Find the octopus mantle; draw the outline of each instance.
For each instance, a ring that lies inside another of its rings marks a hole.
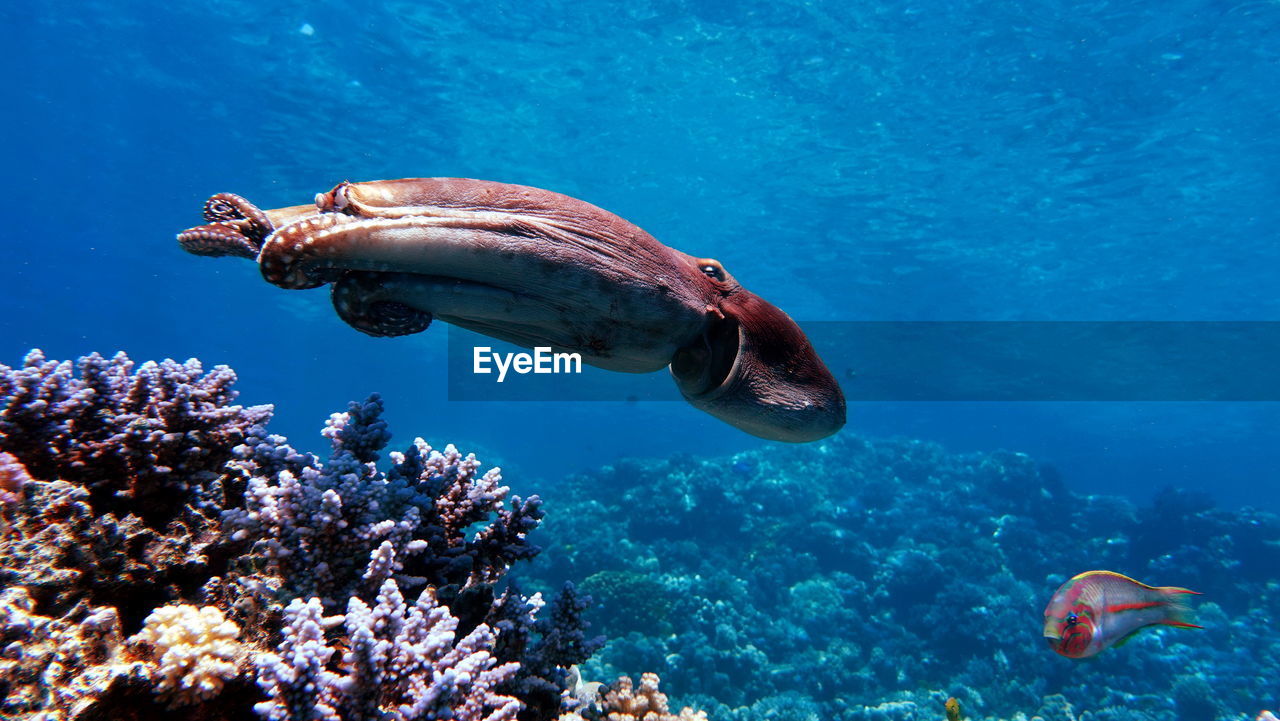
[[[423,178],[340,184],[311,204],[263,211],[235,194],[216,194],[204,204],[205,223],[177,235],[182,248],[199,255],[241,257],[256,260],[265,280],[283,288],[300,289],[331,285],[334,308],[346,323],[372,336],[398,336],[424,331],[434,318],[528,348],[541,346],[580,354],[586,363],[610,370],[639,373],[669,368],[683,396],[695,406],[747,432],[768,439],[798,442],[817,440],[836,432],[846,421],[842,391],[799,327],[782,311],[740,286],[716,259],[693,257],[664,245],[628,221],[575,198],[536,188],[469,179]]]

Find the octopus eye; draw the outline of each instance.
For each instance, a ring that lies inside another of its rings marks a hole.
[[[699,270],[712,279],[722,282],[725,278],[725,271],[718,261],[707,259],[703,259],[698,262]]]

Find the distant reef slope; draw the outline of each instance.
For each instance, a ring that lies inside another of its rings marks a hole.
[[[623,462],[542,493],[550,519],[540,532],[549,579],[574,578],[597,603],[588,616],[612,641],[585,668],[600,677],[643,668],[660,670],[668,690],[707,709],[710,718],[846,721],[943,719],[945,698],[957,696],[967,718],[1014,718],[1188,721],[1251,717],[1275,701],[1280,672],[1280,524],[1275,516],[1250,510],[1226,511],[1193,494],[1170,489],[1143,508],[1116,496],[1078,494],[1052,470],[1017,452],[951,455],[936,445],[915,441],[871,442],[848,435],[803,447],[775,446],[726,458],[675,457],[668,460]],[[1207,630],[1164,629],[1139,633],[1130,643],[1085,663],[1054,654],[1041,636],[1044,607],[1059,584],[1079,571],[1110,569],[1152,584],[1185,586],[1201,592],[1198,618]]]

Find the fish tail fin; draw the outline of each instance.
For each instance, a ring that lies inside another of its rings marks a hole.
[[[1194,610],[1182,602],[1180,597],[1187,594],[1202,595],[1198,592],[1179,587],[1162,587],[1158,589],[1166,598],[1167,617],[1160,624],[1182,628],[1194,628],[1201,629],[1204,627],[1194,623]]]

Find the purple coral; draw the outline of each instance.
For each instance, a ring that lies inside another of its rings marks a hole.
[[[337,675],[324,669],[335,651],[325,643],[323,610],[319,600],[313,598],[306,602],[295,598],[285,610],[285,625],[277,653],[257,657],[258,683],[271,700],[256,705],[255,710],[267,721],[340,721],[332,702]]]
[[[275,649],[257,662],[256,685],[269,696],[256,710],[267,719],[451,718],[466,721],[553,719],[569,660],[582,604],[572,600],[547,623],[534,620],[542,599],[522,597],[512,585],[495,604],[493,587],[513,564],[540,551],[526,539],[543,518],[540,499],[511,497],[497,468],[482,473],[477,460],[449,445],[437,452],[419,438],[381,472],[377,465],[389,438],[378,395],[331,417],[325,428],[332,449],[326,461],[295,450],[263,428],[271,408],[232,406],[234,373],[222,366],[205,373],[198,361],[135,364],[122,354],[108,360],[94,354],[73,363],[47,361],[35,350],[19,370],[0,366],[0,507],[9,525],[0,541],[0,584],[20,589],[32,612],[63,619],[97,604],[117,615],[126,633],[157,607],[194,602],[226,611],[248,649]],[[138,660],[126,694],[96,700],[105,710],[139,701],[163,686],[164,645],[141,634],[127,642]],[[242,717],[253,699],[242,692],[255,681],[248,668],[222,665],[219,674],[237,673],[198,699],[202,712]],[[37,693],[49,662],[37,659],[30,672]],[[530,704],[536,686],[547,697]],[[0,667],[0,687],[13,674]]]
[[[385,580],[372,607],[355,597],[350,599],[344,623],[349,641],[336,673],[324,669],[336,650],[325,644],[323,626],[336,624],[338,617],[324,619],[318,599],[292,601],[286,612],[286,624],[278,654],[268,654],[258,660],[260,684],[270,699],[254,707],[267,721],[361,721],[379,719],[454,719],[458,721],[510,721],[523,706],[518,699],[498,693],[496,687],[516,674],[518,663],[498,664],[492,652],[496,634],[483,623],[455,642],[458,620],[437,603],[433,592],[423,592],[412,606],[406,604],[394,580]]]
[[[226,558],[234,552],[219,531],[221,510],[240,501],[222,482],[221,470],[250,427],[268,420],[272,408],[232,406],[234,373],[223,365],[206,372],[197,360],[135,364],[122,353],[109,360],[93,353],[74,363],[47,360],[39,350],[31,351],[20,369],[0,365],[0,443],[7,510],[13,516],[11,531],[0,540],[0,585],[24,585],[41,613],[59,614],[87,598],[95,604],[118,605],[125,630],[134,629],[154,605],[183,597],[224,569]]]
[[[542,517],[539,498],[505,500],[509,492],[496,468],[478,477],[479,464],[473,455],[463,456],[451,445],[437,452],[419,438],[405,453],[392,453],[393,468],[385,475],[375,465],[390,436],[382,419],[382,399],[376,394],[363,403],[351,403],[348,412],[332,416],[324,433],[333,446],[325,463],[285,446],[282,439],[255,428],[231,465],[245,479],[245,507],[227,511],[224,522],[235,539],[253,542],[255,555],[289,584],[288,591],[295,597],[318,596],[328,607],[339,606],[356,594],[370,599],[388,578],[405,587],[456,587],[495,582],[515,560],[533,557],[539,550],[526,539]],[[467,530],[481,523],[487,524],[468,539]]]
[[[571,685],[568,669],[584,662],[605,644],[604,636],[588,638],[585,633],[586,624],[580,616],[590,605],[591,598],[579,596],[573,584],[567,581],[550,608],[550,617],[534,618],[544,604],[538,593],[528,600],[520,594],[515,583],[511,581],[506,592],[494,604],[489,616],[490,622],[499,632],[499,640],[494,652],[500,659],[519,661],[520,673],[505,683],[499,690],[520,698],[528,708],[523,718],[556,718],[560,712],[577,710],[578,700],[567,696],[562,692]]]
[[[95,353],[81,358],[76,364],[46,360],[41,350],[29,352],[21,369],[0,365],[0,450],[14,455],[33,477],[48,480],[60,479],[88,489],[97,512],[136,513],[161,528],[193,494],[200,503],[222,505],[211,484],[248,428],[270,419],[271,406],[244,407],[230,404],[237,394],[230,388],[237,378],[230,368],[218,365],[206,373],[198,360],[147,362],[138,367],[122,352],[109,359]]]

